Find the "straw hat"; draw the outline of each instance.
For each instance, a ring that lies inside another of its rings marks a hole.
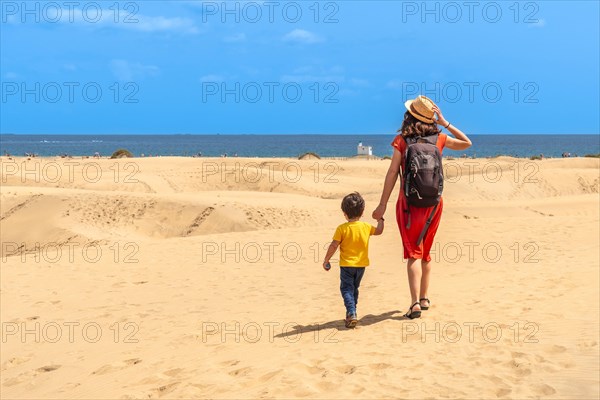
[[[405,106],[412,116],[421,121],[429,124],[434,123],[434,113],[433,108],[435,104],[432,100],[425,96],[420,95],[415,99],[406,101]]]

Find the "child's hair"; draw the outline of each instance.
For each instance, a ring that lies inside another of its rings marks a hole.
[[[347,216],[350,219],[361,217],[364,211],[365,205],[364,199],[362,197],[358,192],[354,192],[345,196],[342,201],[341,207],[343,211]]]

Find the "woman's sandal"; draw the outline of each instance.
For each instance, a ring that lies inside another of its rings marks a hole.
[[[422,306],[421,304],[421,309],[424,311],[429,309],[431,305],[431,301],[426,297],[419,299],[419,304],[422,301],[427,301],[428,305],[426,306]]]
[[[420,305],[420,302],[415,302],[409,309],[409,310],[404,316],[410,319],[413,319],[420,318],[421,314],[421,310],[417,311],[413,311],[413,309],[416,305]]]

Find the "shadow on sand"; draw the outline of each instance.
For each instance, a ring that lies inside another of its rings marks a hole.
[[[276,338],[283,338],[323,330],[333,329],[342,330],[351,330],[351,328],[346,328],[343,320],[334,320],[329,322],[321,324],[299,325],[292,326],[292,328],[274,336]],[[401,321],[409,319],[403,315],[401,311],[395,310],[376,315],[370,314],[366,315],[359,319],[358,325],[359,327],[372,325],[387,320],[396,320]]]

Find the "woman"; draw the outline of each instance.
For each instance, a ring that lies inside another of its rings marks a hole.
[[[431,267],[431,260],[430,251],[440,220],[443,208],[443,199],[441,199],[433,215],[431,222],[420,243],[417,242],[434,207],[416,207],[407,204],[402,182],[400,193],[396,207],[396,217],[402,238],[404,250],[404,258],[408,260],[407,268],[411,297],[411,305],[405,316],[411,319],[420,318],[422,310],[427,310],[431,304],[428,298],[428,290]],[[385,179],[384,186],[379,205],[372,214],[373,218],[377,220],[384,216],[389,198],[398,178],[401,166],[403,166],[406,147],[405,138],[414,137],[423,137],[438,134],[436,145],[441,153],[444,147],[454,150],[463,150],[469,148],[472,144],[466,135],[446,120],[435,103],[425,96],[419,96],[414,100],[410,100],[405,103],[407,109],[402,126],[399,130],[400,134],[393,140],[394,153]],[[437,125],[444,126],[454,137],[443,134]],[[416,261],[421,259],[420,266]]]

